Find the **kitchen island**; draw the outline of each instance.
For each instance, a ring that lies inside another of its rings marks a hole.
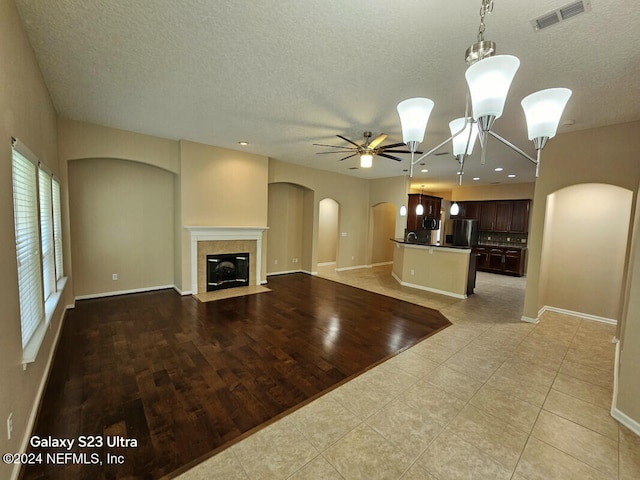
[[[472,249],[464,247],[448,247],[444,246],[409,243],[402,239],[392,239],[395,243],[392,275],[401,285],[463,299],[472,293],[475,286],[476,255],[471,255]]]

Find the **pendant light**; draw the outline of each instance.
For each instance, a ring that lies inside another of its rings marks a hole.
[[[453,202],[453,203],[450,208],[450,214],[454,216],[459,214],[460,208],[457,202]]]
[[[419,203],[416,207],[416,215],[423,215],[424,213],[424,207],[422,204],[422,197],[424,184],[422,186],[419,199]]]

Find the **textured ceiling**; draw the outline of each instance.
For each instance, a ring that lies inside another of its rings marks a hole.
[[[364,130],[388,133],[387,144],[402,141],[396,104],[409,97],[424,96],[436,101],[422,149],[427,150],[448,137],[448,121],[464,115],[466,93],[464,51],[477,37],[480,0],[433,1],[331,0],[16,0],[58,114],[69,118],[174,139],[184,139],[264,155],[279,160],[369,178],[403,175],[409,164],[409,156],[401,163],[377,157],[371,170],[349,170],[358,164],[357,156],[339,163],[340,155],[318,155],[314,143],[346,145],[334,135],[341,134],[360,143]],[[485,39],[496,41],[499,53],[516,55],[522,60],[503,115],[493,129],[533,156],[519,101],[529,93],[554,86],[570,87],[574,93],[562,119],[576,122],[558,131],[570,131],[640,119],[640,11],[637,0],[591,0],[592,11],[535,33],[529,21],[566,4],[568,0],[495,0],[494,12],[487,17]],[[465,182],[478,175],[481,183],[534,181],[534,165],[493,139],[489,144],[486,167],[479,166],[478,149],[467,163]],[[451,155],[430,156],[414,175],[414,182],[436,189],[455,182],[456,163]],[[497,165],[506,168],[501,174],[492,171]],[[238,145],[241,139],[250,143],[245,148]],[[508,172],[518,176],[508,180]]]

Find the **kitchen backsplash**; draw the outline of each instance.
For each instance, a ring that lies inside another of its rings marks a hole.
[[[528,236],[526,233],[509,233],[487,232],[479,232],[479,244],[511,246],[526,247]]]

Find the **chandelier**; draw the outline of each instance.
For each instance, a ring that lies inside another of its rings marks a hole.
[[[563,111],[572,93],[568,88],[552,88],[539,91],[524,98],[521,102],[527,123],[528,137],[533,142],[536,153],[535,159],[493,131],[494,122],[502,115],[507,94],[520,63],[517,57],[509,55],[496,55],[496,43],[484,39],[485,23],[485,16],[493,11],[493,0],[482,0],[480,11],[480,23],[477,41],[466,50],[466,61],[469,66],[465,73],[468,89],[464,117],[453,120],[449,125],[451,136],[446,140],[415,160],[415,155],[419,144],[423,141],[429,117],[434,106],[434,102],[427,98],[412,98],[400,102],[397,107],[402,127],[403,139],[411,153],[410,177],[412,177],[414,166],[449,142],[453,143],[453,154],[459,164],[458,177],[458,184],[462,186],[462,180],[465,158],[471,154],[477,137],[481,147],[481,164],[485,164],[487,139],[490,135],[509,147],[536,165],[536,177],[539,176],[541,153],[548,139],[554,137]]]

